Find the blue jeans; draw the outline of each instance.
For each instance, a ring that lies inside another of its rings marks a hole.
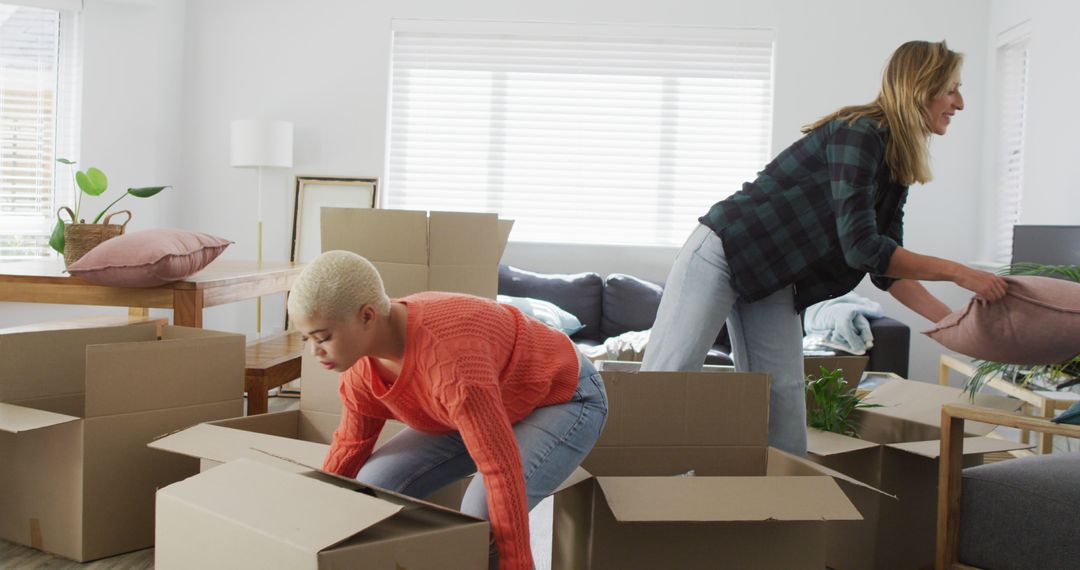
[[[643,360],[642,370],[698,371],[726,320],[731,337],[735,366],[738,371],[763,372],[772,375],[769,412],[769,442],[772,446],[802,457],[806,454],[805,392],[802,347],[802,324],[794,305],[793,289],[789,286],[767,297],[751,303],[740,300],[732,285],[732,278],[720,238],[708,227],[699,224],[681,249],[670,272]]]
[[[608,402],[602,379],[589,360],[579,353],[579,376],[577,390],[568,402],[539,408],[512,426],[522,462],[529,510],[533,508],[567,478],[584,459],[599,437],[607,416]],[[358,474],[357,480],[415,497],[422,498],[464,477],[476,473],[464,496],[460,511],[488,520],[487,492],[483,481],[458,432],[433,436],[406,427],[373,453]]]

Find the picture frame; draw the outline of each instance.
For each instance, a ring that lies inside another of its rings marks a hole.
[[[325,207],[377,208],[378,178],[325,177],[321,176],[295,176],[295,184],[290,261],[306,263],[311,261],[321,253],[321,236],[320,231],[321,209]]]

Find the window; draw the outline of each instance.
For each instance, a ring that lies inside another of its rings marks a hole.
[[[1009,264],[1011,257],[1013,233],[1013,226],[1020,221],[1022,190],[1024,136],[1027,101],[1029,46],[1030,34],[1026,32],[1026,25],[1004,34],[997,50],[997,73],[998,117],[996,219],[994,230],[994,262]]]
[[[72,204],[74,193],[70,174],[54,161],[57,157],[76,158],[78,100],[75,50],[76,12],[0,3],[0,259],[49,256],[48,239],[56,219],[56,210],[59,205]]]
[[[541,24],[394,21],[386,177],[388,207],[433,210],[491,211],[515,220],[514,241],[679,246],[711,204],[740,189],[769,159],[772,112],[772,31],[727,29],[584,26]]]

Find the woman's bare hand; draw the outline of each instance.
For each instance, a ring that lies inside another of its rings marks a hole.
[[[1005,296],[1007,289],[1007,282],[1001,277],[992,273],[971,268],[965,267],[954,281],[957,285],[973,292],[978,297],[986,301],[993,302],[997,301]]]

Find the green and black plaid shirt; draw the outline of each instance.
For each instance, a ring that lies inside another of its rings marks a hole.
[[[812,131],[783,151],[759,173],[757,179],[729,198],[715,204],[699,221],[720,235],[733,277],[733,286],[743,299],[752,302],[794,284],[796,310],[800,311],[815,303],[850,292],[868,272],[876,286],[885,291],[894,280],[882,276],[895,249],[902,244],[903,207],[909,189],[890,180],[890,172],[884,161],[888,129],[865,117],[852,124],[836,119]]]

